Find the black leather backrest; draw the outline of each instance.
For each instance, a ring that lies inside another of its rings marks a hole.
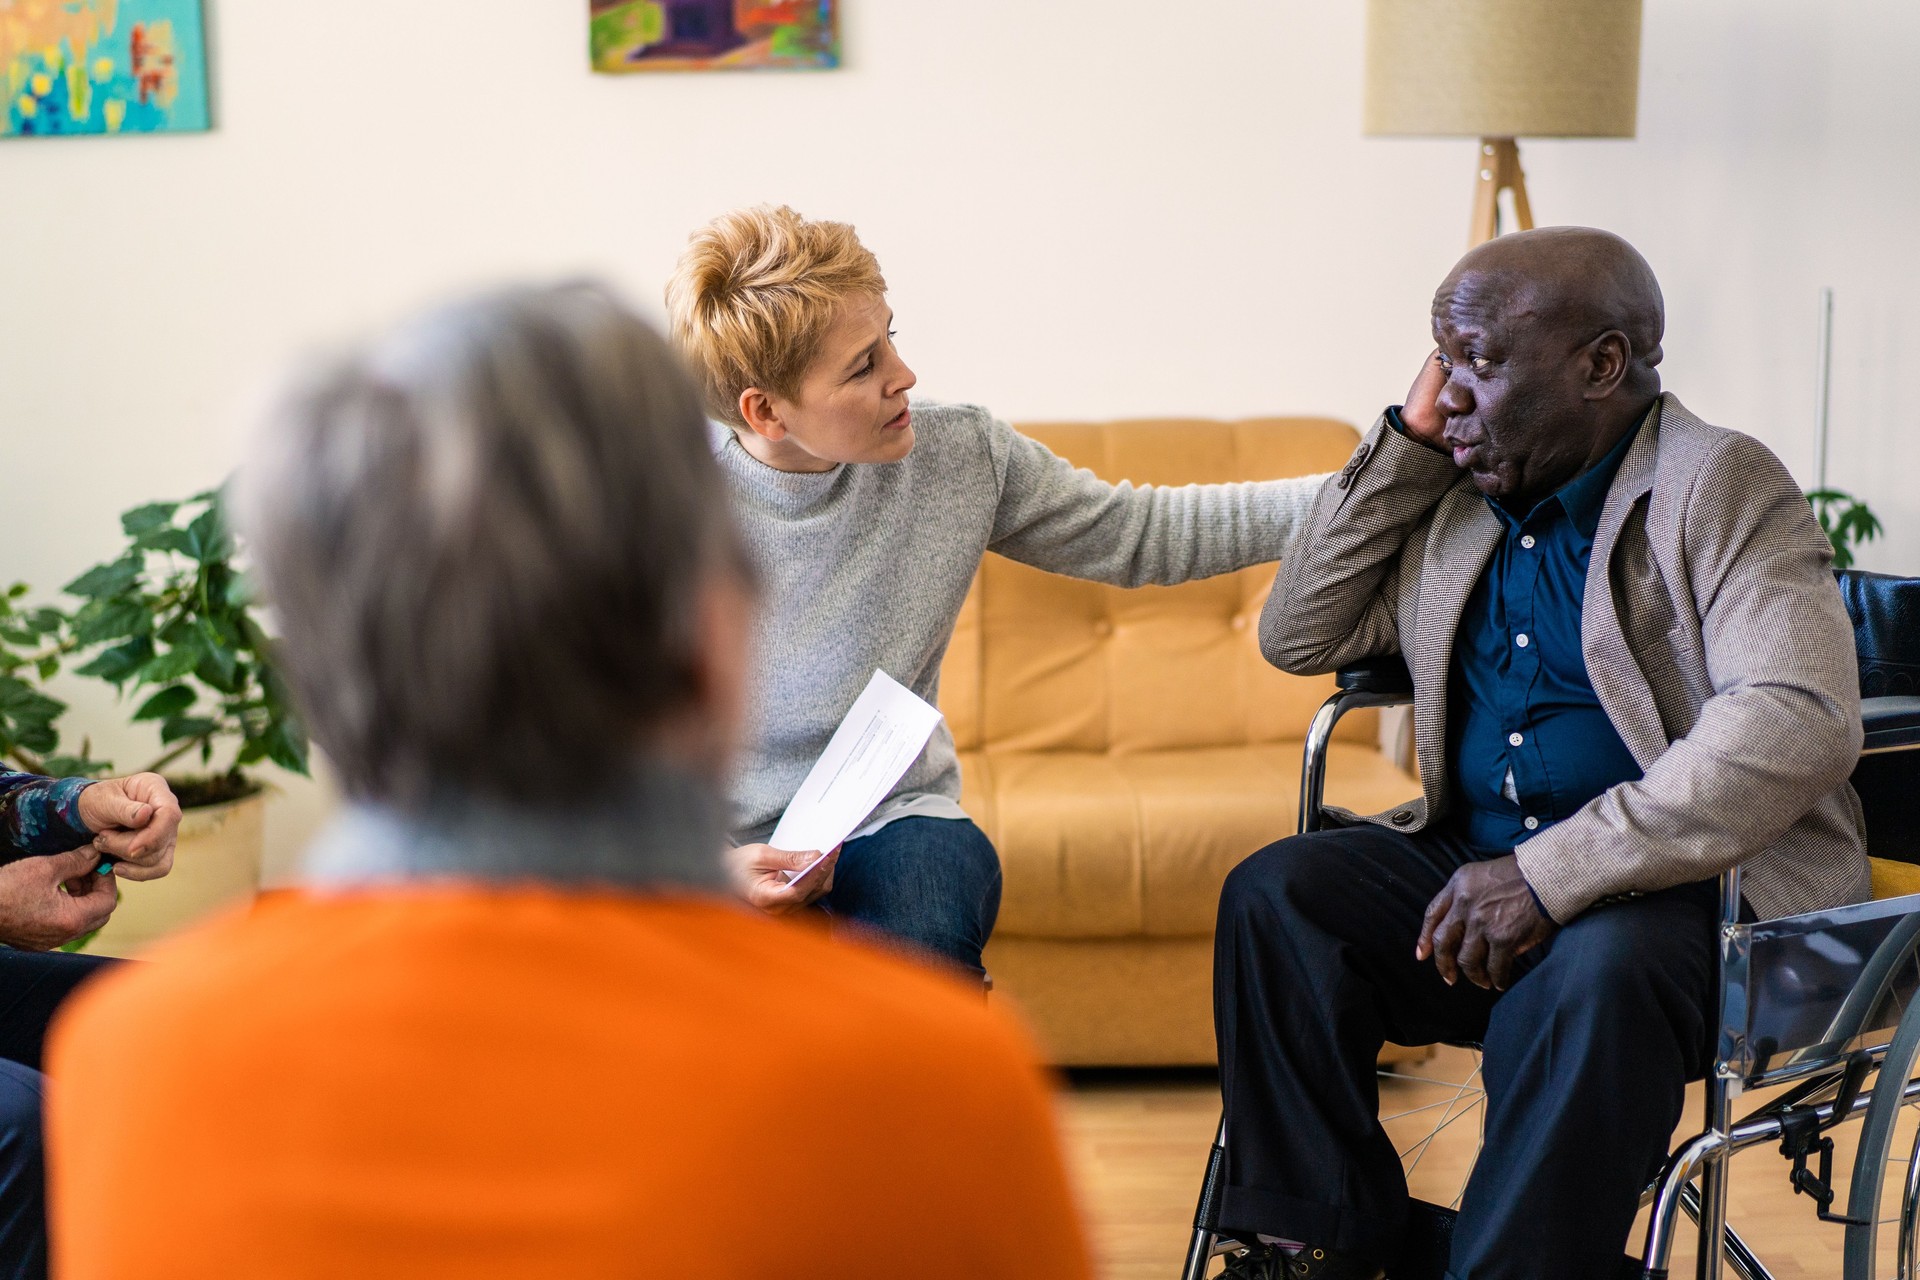
[[[1853,622],[1862,697],[1920,695],[1920,580],[1849,569],[1835,572],[1848,614]]]

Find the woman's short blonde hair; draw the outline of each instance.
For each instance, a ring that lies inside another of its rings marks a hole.
[[[794,400],[841,303],[851,295],[882,295],[887,289],[877,261],[849,224],[808,220],[789,207],[764,205],[723,214],[693,234],[666,289],[672,337],[698,380],[712,416],[744,429],[738,399],[752,387]]]

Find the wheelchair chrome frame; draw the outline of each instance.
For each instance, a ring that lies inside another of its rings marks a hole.
[[[1729,1027],[1728,1008],[1719,1009],[1722,1043],[1704,1085],[1704,1127],[1701,1134],[1671,1154],[1660,1178],[1640,1196],[1641,1208],[1652,1205],[1642,1262],[1644,1280],[1665,1280],[1682,1211],[1697,1225],[1699,1242],[1696,1264],[1697,1280],[1718,1280],[1729,1263],[1742,1280],[1772,1280],[1771,1273],[1727,1221],[1728,1162],[1735,1153],[1784,1137],[1788,1108],[1812,1109],[1824,1128],[1856,1117],[1872,1103],[1872,1089],[1860,1089],[1842,1116],[1834,1116],[1841,1077],[1836,1058],[1772,1069],[1754,1061],[1739,1028]],[[1322,828],[1328,747],[1339,719],[1351,710],[1411,704],[1411,692],[1341,689],[1323,703],[1310,723],[1303,750],[1299,831],[1305,833]],[[1224,1114],[1211,1149],[1181,1280],[1203,1280],[1212,1256],[1235,1249],[1239,1242],[1217,1235],[1212,1225],[1227,1136]],[[1920,951],[1920,928],[1897,930],[1899,946],[1875,972],[1873,996],[1863,999],[1852,989],[1829,1027],[1830,1036],[1855,1046],[1863,1023],[1886,994],[1895,967]],[[1717,974],[1723,1007],[1727,1004],[1727,974],[1742,958],[1737,952],[1759,926],[1741,922],[1741,870],[1737,866],[1720,876],[1720,962]],[[1920,1199],[1920,1136],[1916,1136],[1899,1223],[1898,1247],[1907,1280],[1916,1280],[1913,1262],[1920,1248],[1916,1206]],[[1743,1086],[1802,1081],[1736,1124],[1731,1103]],[[1909,731],[1883,744],[1870,732],[1862,755],[1920,748]],[[1920,1078],[1903,1082],[1902,1102],[1920,1101]],[[1873,903],[1821,915],[1846,920],[1850,913],[1873,914]],[[1874,699],[1879,703],[1920,711],[1920,699]],[[1868,1049],[1877,1063],[1886,1051],[1883,1044]],[[1761,1069],[1753,1075],[1741,1070],[1755,1064]],[[1745,1013],[1745,988],[1738,993]]]

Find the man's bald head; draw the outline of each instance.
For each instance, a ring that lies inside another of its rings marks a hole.
[[[1508,503],[1535,503],[1602,457],[1646,412],[1660,391],[1664,304],[1656,278],[1643,257],[1621,237],[1591,228],[1557,227],[1510,234],[1476,247],[1460,260],[1433,296],[1433,335],[1450,374],[1437,402],[1447,419],[1446,438],[1484,493]]]
[[[1578,346],[1609,330],[1617,330],[1627,337],[1641,379],[1650,380],[1649,394],[1658,394],[1659,378],[1653,371],[1663,357],[1664,299],[1652,269],[1639,252],[1620,236],[1600,229],[1567,226],[1543,228],[1504,235],[1468,251],[1435,293],[1434,314],[1468,299],[1478,307],[1495,308],[1508,319],[1540,326]]]

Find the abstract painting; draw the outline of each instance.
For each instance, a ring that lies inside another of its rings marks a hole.
[[[595,71],[611,73],[675,70],[834,68],[840,64],[834,0],[590,0],[591,60]]]
[[[0,0],[0,108],[0,137],[204,131],[210,127],[205,46],[200,0]]]

